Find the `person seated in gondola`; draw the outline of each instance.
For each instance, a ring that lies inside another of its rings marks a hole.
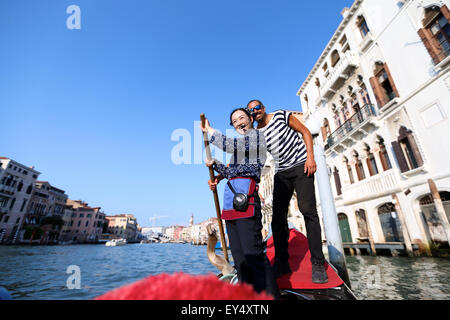
[[[242,137],[236,138],[230,138],[223,135],[211,127],[207,119],[204,126],[200,125],[201,130],[210,134],[210,143],[232,155],[230,163],[225,165],[216,160],[206,161],[206,165],[213,168],[219,174],[214,181],[208,181],[211,190],[215,190],[219,182],[225,178],[229,180],[225,187],[222,219],[226,221],[226,227],[232,254],[239,281],[252,285],[256,292],[264,291],[279,299],[279,291],[268,260],[266,254],[261,232],[262,226],[261,202],[258,193],[258,184],[260,180],[261,172],[266,160],[266,142],[263,134],[253,128],[253,119],[247,110],[240,108],[234,110],[230,116],[230,123]]]

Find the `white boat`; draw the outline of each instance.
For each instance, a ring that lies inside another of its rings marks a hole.
[[[105,245],[108,246],[118,246],[127,244],[127,243],[126,239],[122,239],[122,238],[120,239],[113,239],[109,241],[107,241]]]

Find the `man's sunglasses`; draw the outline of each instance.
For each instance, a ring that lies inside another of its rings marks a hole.
[[[254,112],[254,110],[261,110],[263,108],[262,105],[257,105],[259,106],[256,106],[252,108],[249,109],[250,112]]]

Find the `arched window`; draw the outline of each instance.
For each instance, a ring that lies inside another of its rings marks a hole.
[[[328,78],[330,73],[329,74],[328,65],[329,64],[325,63],[322,68],[324,75],[325,78]]]
[[[363,83],[361,83],[360,88],[361,86],[361,90],[359,92],[361,99],[362,100],[364,105],[370,105],[372,104],[370,98],[365,84]]]
[[[419,35],[421,38],[434,63],[437,64],[446,58],[450,53],[450,12],[447,6],[443,5],[442,7],[436,6],[431,6],[425,9],[424,18],[422,22],[423,28],[418,31]]]
[[[366,20],[363,16],[359,16],[357,19],[357,26],[361,34],[362,38],[365,38],[366,36],[370,31],[370,30],[367,24]]]
[[[369,146],[367,144],[366,148],[367,156],[366,160],[369,171],[370,176],[373,176],[379,173],[378,169],[374,155],[371,151]]]
[[[401,172],[406,172],[419,167],[423,166],[423,160],[421,155],[417,144],[413,135],[412,131],[403,126],[399,129],[399,135],[397,141],[392,142],[392,146],[400,168]]]
[[[320,82],[319,78],[316,78],[315,80],[315,84],[319,89],[321,85]]]
[[[363,165],[360,159],[359,160],[359,155],[355,150],[353,155],[355,160],[355,167],[357,174],[358,180],[361,181],[365,179],[366,177],[364,171]]]
[[[346,122],[350,117],[350,115],[347,109],[346,105],[342,105],[341,109],[340,109],[344,122]]]
[[[338,109],[334,110],[334,118],[336,126],[336,128],[342,127],[340,126],[342,125],[339,113]],[[336,107],[334,104],[333,107]]]
[[[379,154],[380,161],[382,165],[383,171],[386,171],[392,168],[392,167],[386,148],[384,143],[384,139],[380,137],[378,137],[378,141],[377,141],[380,150],[378,154]]]
[[[338,169],[335,166],[334,168],[333,174],[335,182],[335,183],[337,194],[337,195],[341,195],[342,194],[342,190],[340,178]]]
[[[325,141],[327,137],[331,135],[331,131],[328,119],[326,118],[325,118],[323,123],[322,132],[323,140]]]
[[[348,43],[346,35],[344,35],[339,42],[341,46],[342,50],[343,54],[344,53],[349,50],[350,50],[350,47]]]
[[[339,61],[340,60],[340,56],[337,50],[334,50],[331,55],[331,67],[334,67]]]
[[[347,103],[348,102],[343,102],[342,105],[341,111],[344,117],[345,121],[347,121],[351,116]]]
[[[349,178],[350,184],[353,184],[354,183],[354,179],[352,169],[350,164],[349,163],[348,159],[345,156],[344,158],[344,162],[347,169],[347,171]]]
[[[316,85],[319,96],[320,98],[321,94],[320,90],[321,84],[319,78],[316,78],[315,81],[315,85]]]
[[[370,78],[370,82],[374,92],[377,101],[380,107],[381,108],[394,98],[399,97],[399,93],[398,92],[391,74],[387,64],[379,61],[374,65],[374,76]]]

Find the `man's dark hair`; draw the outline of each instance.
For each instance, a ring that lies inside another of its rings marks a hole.
[[[230,125],[232,125],[233,127],[232,118],[233,114],[238,111],[242,111],[248,116],[251,121],[252,117],[250,113],[247,109],[243,108],[238,108],[236,109],[235,109],[231,112],[230,117]]]
[[[265,107],[263,103],[259,100],[258,99],[254,99],[250,101],[249,102],[247,105],[247,109],[248,109],[250,104],[253,102],[258,102],[261,106]]]

